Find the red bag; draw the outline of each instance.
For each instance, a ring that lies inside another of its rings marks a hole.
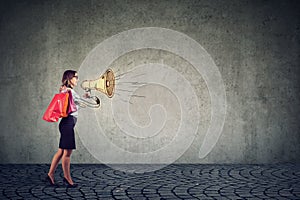
[[[63,117],[67,117],[68,115],[67,109],[68,109],[69,94],[67,91],[66,93],[62,93],[56,94],[55,95],[50,103],[43,116],[43,118],[45,121],[52,122],[57,122],[59,118]]]
[[[69,102],[68,107],[69,105],[68,110],[68,114],[72,113],[73,112],[77,111],[77,107],[73,99],[72,93],[73,92],[69,91]]]

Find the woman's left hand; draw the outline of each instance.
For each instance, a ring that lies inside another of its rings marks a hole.
[[[61,92],[59,93],[64,92],[72,90],[64,85],[60,87],[59,92]]]

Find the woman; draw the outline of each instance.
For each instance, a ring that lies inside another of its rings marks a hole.
[[[62,161],[62,167],[64,175],[63,182],[69,187],[78,187],[73,181],[70,174],[70,159],[73,149],[76,149],[74,129],[77,119],[78,115],[78,111],[76,111],[71,113],[66,117],[61,119],[59,126],[60,135],[59,148],[55,154],[52,160],[50,168],[48,174],[46,178],[51,185],[55,185],[54,175],[57,167],[61,159]],[[78,110],[78,102],[80,98],[78,94],[72,89],[77,86],[78,76],[77,72],[72,70],[68,70],[64,72],[62,79],[62,85],[59,92],[64,92],[71,91],[75,103]]]

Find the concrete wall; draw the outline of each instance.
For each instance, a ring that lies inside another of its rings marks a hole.
[[[226,118],[222,133],[215,147],[205,158],[199,159],[199,149],[203,141],[203,135],[198,134],[185,153],[176,160],[177,163],[263,163],[300,162],[300,99],[299,95],[300,71],[300,7],[298,1],[175,1],[155,1],[92,1],[0,1],[0,91],[1,95],[0,106],[0,163],[49,163],[58,146],[59,134],[57,124],[42,122],[42,115],[53,95],[57,92],[63,71],[67,69],[79,70],[82,63],[91,50],[106,39],[118,33],[136,28],[149,27],[161,27],[181,32],[198,42],[210,55],[220,72],[225,86],[227,107]],[[124,71],[120,64],[128,64],[128,59],[134,59],[136,63],[144,60],[150,64],[149,57],[155,60],[164,59],[164,64],[176,59],[166,53],[148,51],[131,52],[113,63]],[[77,148],[72,157],[73,162],[84,163],[100,163],[90,152],[79,137],[80,132],[76,130]],[[208,95],[202,103],[204,110],[209,109],[210,103]],[[195,91],[208,91],[207,86],[195,86]],[[110,139],[115,141],[122,140],[122,136],[112,134]],[[137,143],[132,141],[125,147],[129,149]],[[104,106],[108,100],[102,95]],[[207,121],[200,129],[210,125]],[[83,124],[84,118],[77,122]],[[113,156],[114,152],[106,152]],[[173,64],[175,70],[177,65]]]

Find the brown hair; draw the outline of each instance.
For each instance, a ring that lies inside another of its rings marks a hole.
[[[62,80],[62,86],[66,86],[67,87],[72,88],[69,81],[74,77],[77,72],[73,70],[66,70],[63,75]]]

